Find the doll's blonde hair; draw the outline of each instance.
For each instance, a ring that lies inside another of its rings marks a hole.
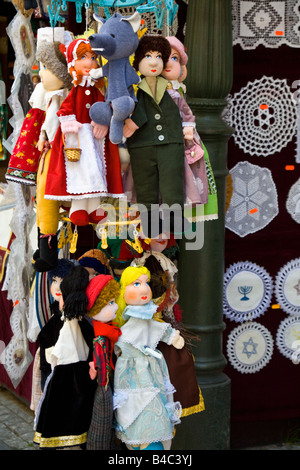
[[[134,266],[128,266],[123,272],[121,276],[120,283],[120,293],[119,297],[117,301],[118,307],[119,307],[116,316],[116,322],[120,328],[125,322],[122,316],[123,312],[127,305],[124,299],[124,296],[126,287],[138,279],[141,275],[145,274],[148,275],[150,282],[150,271],[146,267],[142,266],[132,267]]]

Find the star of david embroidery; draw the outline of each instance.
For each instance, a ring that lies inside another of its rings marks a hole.
[[[256,355],[257,353],[257,348],[258,344],[254,342],[252,337],[251,336],[247,342],[243,342],[244,347],[242,353],[246,354],[248,359],[252,356],[250,355]]]
[[[297,292],[297,296],[300,295],[300,280],[299,278],[298,283],[293,287],[295,288]]]

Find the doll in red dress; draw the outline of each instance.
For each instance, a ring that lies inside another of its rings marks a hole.
[[[104,81],[93,80],[89,73],[93,69],[98,67],[95,54],[92,50],[88,40],[82,39],[76,39],[67,48],[67,59],[69,72],[73,78],[73,88],[62,104],[57,114],[60,122],[60,126],[54,140],[46,185],[45,198],[63,201],[71,201],[71,206],[69,214],[70,219],[75,225],[84,226],[90,223],[98,223],[104,215],[104,211],[99,210],[101,196],[119,197],[123,195],[123,189],[121,175],[121,171],[118,147],[110,142],[107,138],[101,138],[103,134],[102,126],[92,123],[89,115],[89,111],[92,104],[98,101],[105,101],[101,89],[104,85]],[[65,155],[64,149],[80,147],[81,153],[79,161],[68,161]]]

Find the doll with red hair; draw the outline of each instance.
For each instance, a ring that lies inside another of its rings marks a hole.
[[[75,225],[84,226],[90,223],[98,223],[104,215],[103,211],[99,210],[101,196],[121,197],[123,193],[118,147],[110,142],[107,138],[103,138],[103,127],[92,122],[88,112],[95,102],[104,101],[103,89],[104,85],[103,79],[95,80],[90,76],[90,71],[98,67],[95,54],[92,50],[88,40],[80,38],[71,42],[67,49],[67,60],[69,73],[72,77],[74,86],[57,113],[60,122],[60,126],[54,140],[46,185],[45,198],[63,201],[72,201],[69,214],[70,219]],[[76,161],[69,161],[65,154],[65,148],[81,148],[80,160]]]

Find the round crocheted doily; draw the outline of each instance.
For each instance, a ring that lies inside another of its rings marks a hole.
[[[259,156],[268,156],[278,152],[288,144],[296,133],[297,117],[297,110],[296,101],[285,79],[276,79],[264,76],[249,83],[238,92],[233,95],[230,105],[231,125],[235,130],[233,137],[236,144],[247,154]]]
[[[271,358],[273,353],[273,339],[269,331],[261,324],[254,322],[247,322],[232,330],[228,337],[227,348],[228,359],[233,367],[241,373],[253,373],[257,372],[267,365]]]
[[[283,311],[291,315],[300,315],[300,257],[292,260],[282,267],[278,273],[275,280],[275,295],[278,303]]]
[[[297,358],[299,352],[300,344],[300,316],[293,316],[285,319],[281,322],[278,328],[276,336],[276,344],[278,348],[282,355],[296,363],[298,363]]]
[[[238,322],[242,322],[250,318],[253,319],[258,317],[265,313],[270,304],[273,290],[273,285],[272,278],[265,269],[251,262],[246,261],[234,264],[228,268],[224,276],[223,311],[225,316],[231,320]]]

